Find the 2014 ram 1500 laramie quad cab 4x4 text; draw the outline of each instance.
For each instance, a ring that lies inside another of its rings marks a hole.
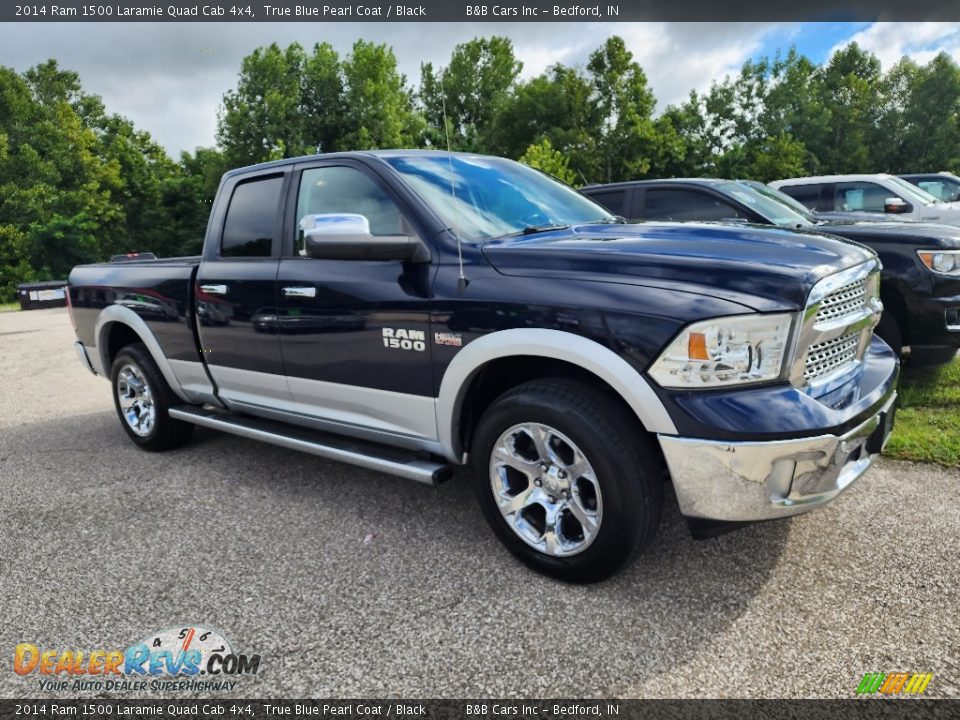
[[[808,232],[701,224],[627,224],[583,196],[531,168],[504,159],[424,150],[334,154],[279,161],[226,173],[214,202],[202,256],[75,267],[70,277],[69,298],[81,361],[110,380],[120,421],[133,442],[150,451],[182,445],[196,424],[433,484],[445,478],[456,464],[470,464],[479,502],[494,532],[512,553],[535,569],[572,582],[596,581],[620,569],[651,539],[658,525],[665,479],[672,480],[681,509],[696,534],[708,535],[737,524],[790,516],[829,502],[865,472],[882,449],[893,422],[898,360],[872,332],[880,314],[878,257],[864,246]]]

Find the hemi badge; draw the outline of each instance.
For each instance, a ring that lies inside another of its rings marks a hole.
[[[435,332],[434,337],[435,344],[458,347],[462,347],[462,336],[460,333],[440,332]]]

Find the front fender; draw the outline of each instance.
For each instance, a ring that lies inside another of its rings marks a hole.
[[[646,379],[612,350],[590,339],[560,330],[517,328],[494,332],[472,341],[456,354],[443,375],[436,404],[438,439],[446,457],[453,462],[463,462],[463,449],[458,432],[463,400],[474,376],[488,363],[501,358],[531,356],[561,360],[581,367],[605,382],[626,401],[648,432],[673,435],[678,431],[663,404]]]

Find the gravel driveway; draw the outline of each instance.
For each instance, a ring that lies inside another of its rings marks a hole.
[[[201,429],[187,448],[161,455],[142,452],[129,443],[113,413],[109,385],[80,368],[65,309],[0,314],[0,520],[1,696],[37,696],[37,677],[17,677],[9,668],[15,644],[26,641],[58,649],[123,648],[155,630],[192,622],[221,629],[241,651],[262,654],[260,673],[237,684],[241,697],[523,697],[851,697],[864,672],[932,671],[927,696],[960,698],[960,552],[960,478],[954,470],[885,460],[829,508],[794,520],[758,525],[706,542],[692,541],[670,492],[658,540],[636,565],[613,580],[590,588],[565,586],[532,574],[510,558],[486,528],[464,474],[437,489]]]

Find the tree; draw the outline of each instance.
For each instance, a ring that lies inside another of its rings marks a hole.
[[[522,69],[522,63],[516,59],[510,39],[495,36],[490,38],[477,38],[455,47],[448,65],[435,71],[431,63],[421,64],[421,82],[419,94],[428,126],[432,132],[432,142],[446,148],[446,137],[444,133],[444,110],[450,130],[450,144],[453,149],[487,152],[491,144],[490,135],[496,116],[505,103]]]
[[[358,40],[353,46],[351,54],[345,59],[342,67],[345,83],[344,106],[344,132],[337,144],[339,150],[360,150],[382,148],[416,147],[420,145],[424,126],[423,118],[414,110],[412,90],[406,86],[406,77],[398,72],[396,57],[388,46]]]
[[[934,172],[947,169],[960,170],[960,82],[960,69],[950,56],[941,52],[926,66],[910,69],[908,88],[902,112],[903,124],[903,133],[900,156],[892,169],[902,172]],[[878,143],[889,142],[889,137],[880,137]]]
[[[520,157],[519,161],[548,174],[567,184],[574,185],[576,181],[576,174],[569,168],[569,159],[562,153],[554,148],[548,138],[544,138],[539,142],[528,147],[524,154]]]
[[[649,170],[655,135],[652,117],[655,101],[642,68],[634,61],[622,38],[613,35],[591,55],[587,67],[593,89],[592,101],[601,119],[602,133],[598,143],[599,176],[606,182],[635,179],[644,175]]]
[[[878,125],[881,112],[880,82],[881,76],[879,60],[871,54],[862,50],[855,42],[833,54],[827,65],[821,68],[817,74],[815,88],[819,101],[829,109],[829,124],[827,131],[816,137],[803,138],[809,148],[818,159],[823,173],[849,173],[866,171],[874,166],[871,149],[876,146]]]
[[[237,89],[226,92],[218,119],[218,140],[231,165],[241,166],[274,159],[302,154],[306,147],[304,110],[302,100],[303,71],[307,58],[302,46],[295,42],[283,50],[275,43],[265,48],[259,48],[243,59]]]
[[[529,146],[547,137],[555,149],[569,158],[570,167],[584,184],[599,179],[595,172],[597,161],[597,143],[601,133],[601,119],[597,108],[590,100],[593,89],[585,76],[575,69],[556,64],[544,74],[525,82],[516,84],[494,121],[489,140],[490,152],[512,158],[519,158]]]

